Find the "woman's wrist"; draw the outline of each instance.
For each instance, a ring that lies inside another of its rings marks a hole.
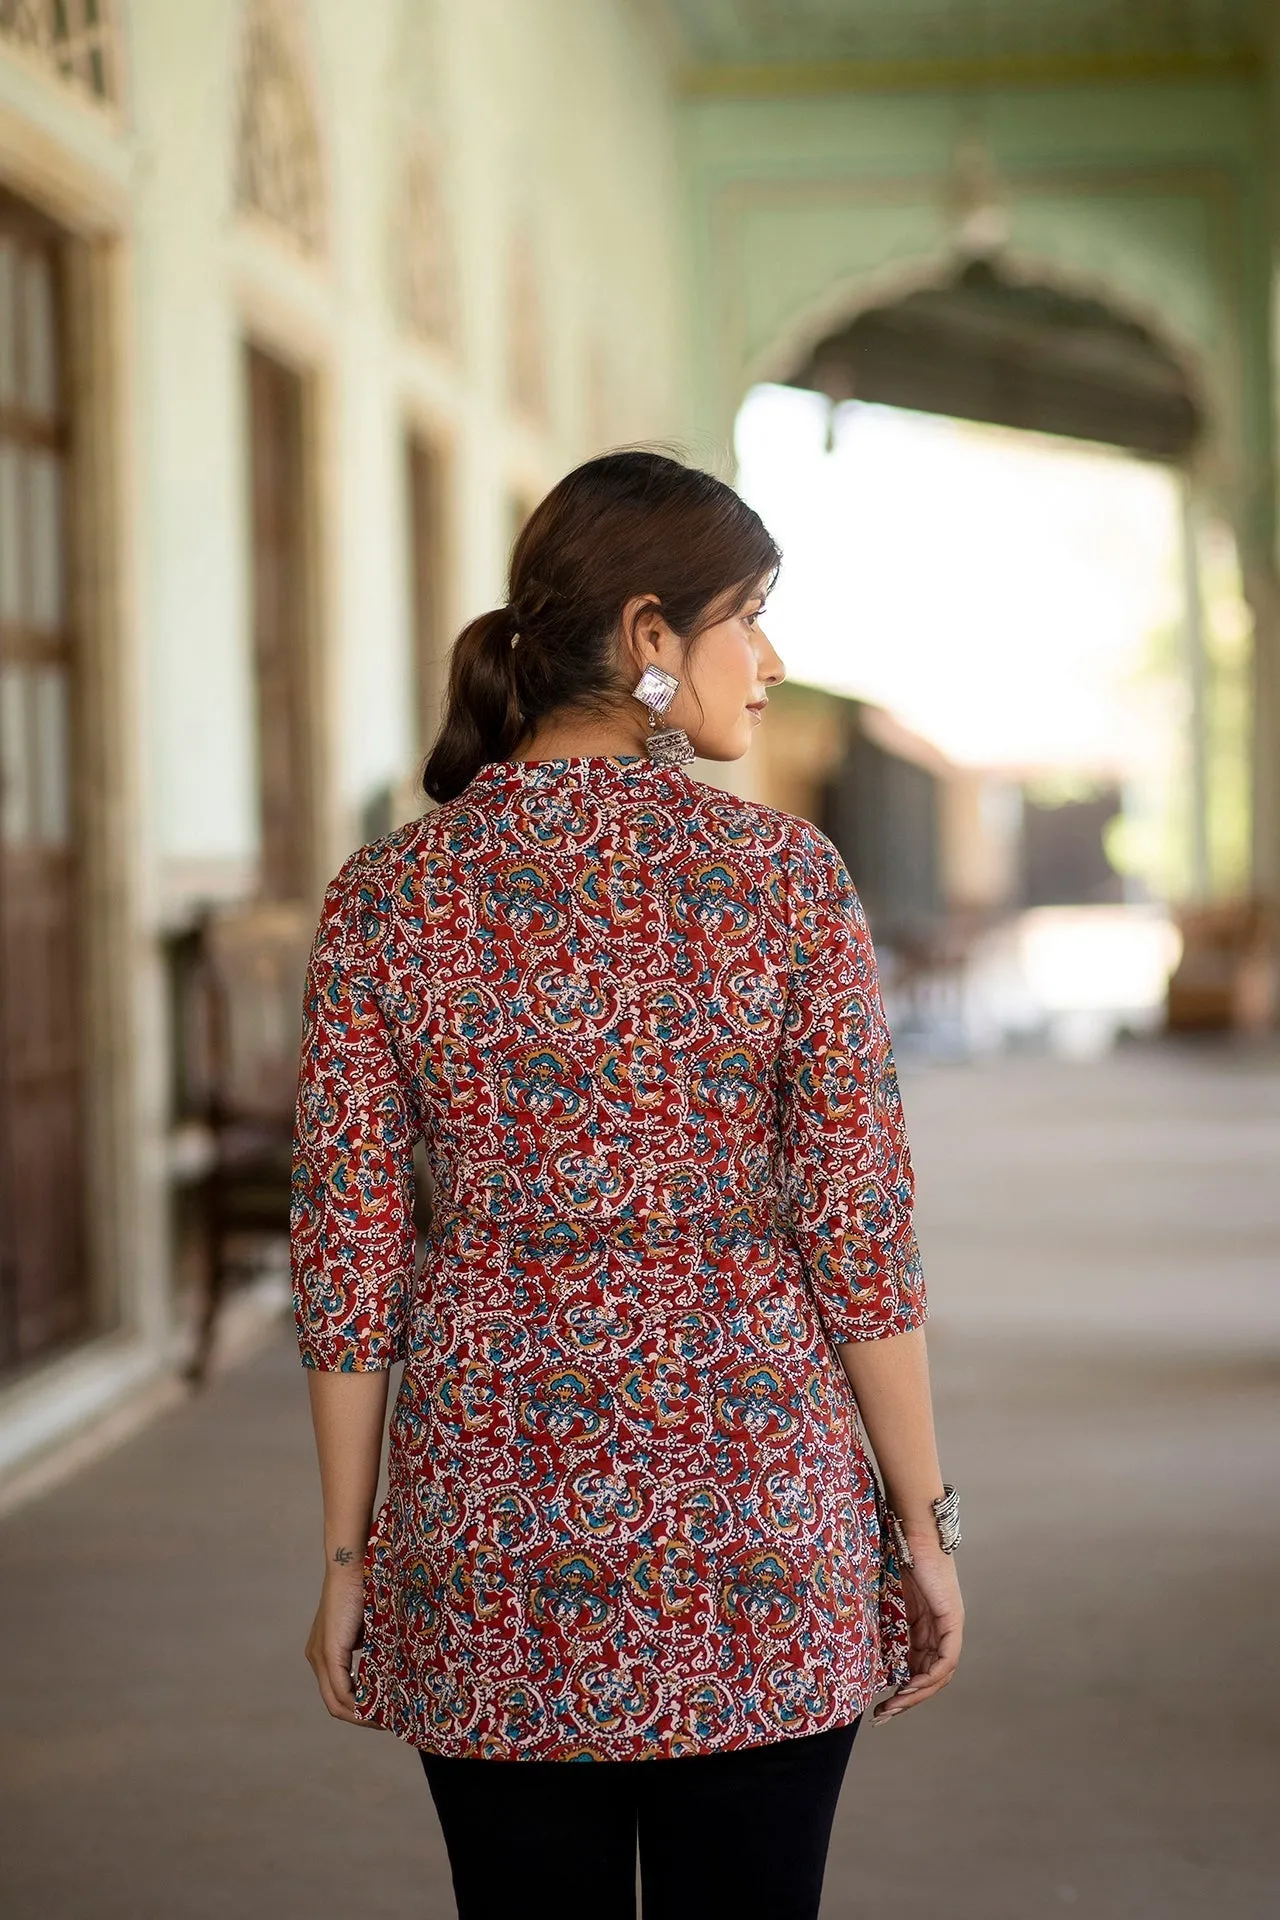
[[[959,1497],[955,1486],[944,1484],[939,1495],[926,1497],[923,1504],[918,1498],[904,1511],[902,1506],[891,1504],[889,1509],[893,1526],[905,1564],[910,1567],[918,1555],[927,1558],[950,1558],[961,1539],[959,1524]]]
[[[952,1556],[944,1552],[936,1526],[928,1532],[913,1532],[903,1528],[903,1537],[908,1553],[907,1566],[923,1563],[951,1564]]]
[[[943,1499],[945,1491],[943,1484],[940,1480],[932,1491],[917,1493],[908,1499],[896,1499],[892,1490],[887,1488],[890,1503],[908,1538],[938,1539],[938,1529],[934,1502]]]
[[[349,1543],[341,1539],[331,1544],[326,1543],[326,1575],[338,1577],[345,1575],[361,1575],[364,1569],[365,1549],[354,1544],[354,1535]]]

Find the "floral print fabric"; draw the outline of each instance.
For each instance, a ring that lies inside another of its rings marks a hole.
[[[814,825],[634,755],[598,755],[483,766],[461,795],[351,857],[328,891],[308,973],[297,1115],[292,1242],[297,1329],[304,1364],[327,1369],[405,1368],[391,1417],[388,1491],[369,1544],[359,1715],[439,1754],[539,1759],[636,1759],[742,1747],[847,1723],[908,1670],[902,1588],[836,1342],[887,1337],[923,1323],[927,1304],[912,1220],[913,1178],[892,1054],[863,910],[837,849]],[[420,1273],[414,1275],[413,1152],[420,1139],[432,1177],[433,1214]]]

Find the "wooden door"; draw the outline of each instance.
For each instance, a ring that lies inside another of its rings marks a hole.
[[[411,610],[416,732],[415,749],[420,757],[425,756],[439,728],[447,667],[444,627],[444,572],[445,568],[444,511],[445,488],[443,455],[429,440],[412,432],[406,442]]]
[[[66,531],[67,471],[70,433],[63,373],[59,233],[20,204],[0,197],[0,1367],[43,1354],[85,1329],[91,1308],[85,1237],[77,838],[77,690]]]
[[[261,890],[268,900],[308,899],[315,880],[314,648],[308,527],[310,495],[307,455],[306,390],[303,376],[254,346],[246,349],[249,422],[253,637],[256,686],[261,842]]]

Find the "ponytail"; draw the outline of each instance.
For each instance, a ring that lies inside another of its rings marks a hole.
[[[422,786],[427,795],[440,803],[460,793],[481,765],[507,757],[522,736],[524,724],[517,690],[513,638],[517,630],[514,614],[509,606],[483,613],[464,627],[452,647],[443,725],[423,771]]]

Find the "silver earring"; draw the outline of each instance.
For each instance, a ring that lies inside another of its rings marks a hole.
[[[684,729],[672,727],[657,729],[657,718],[671,705],[680,684],[679,679],[654,663],[646,666],[632,693],[649,711],[650,734],[646,742],[646,753],[652,761],[666,765],[682,765],[696,758],[696,751]]]

